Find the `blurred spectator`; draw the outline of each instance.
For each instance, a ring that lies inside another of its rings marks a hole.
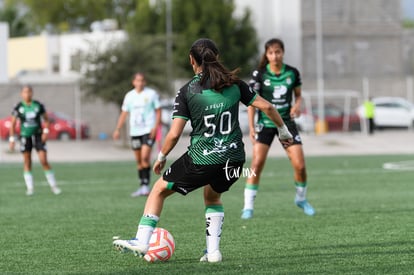
[[[375,124],[374,122],[375,110],[375,105],[372,101],[370,97],[369,99],[364,102],[364,114],[366,119],[368,123],[368,132],[371,136],[374,132]]]

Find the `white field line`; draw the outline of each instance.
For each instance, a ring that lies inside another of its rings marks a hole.
[[[383,169],[391,170],[404,171],[414,171],[414,160],[407,160],[409,161],[392,162],[388,162],[383,164]]]

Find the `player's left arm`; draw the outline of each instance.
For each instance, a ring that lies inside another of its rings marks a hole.
[[[293,119],[300,116],[301,112],[302,100],[302,95],[301,88],[302,82],[300,73],[296,68],[292,68],[292,69],[294,76],[293,91],[295,99],[295,102],[290,111],[290,117]]]
[[[156,135],[158,127],[162,126],[161,125],[161,108],[159,108],[155,110],[156,116],[156,121],[153,129],[151,130],[150,135],[151,139],[154,139]]]
[[[43,124],[44,126],[42,130],[42,142],[46,142],[48,138],[49,130],[50,123],[49,120],[47,112],[44,112],[42,116],[43,120]]]
[[[301,86],[298,86],[293,89],[294,94],[295,102],[290,111],[290,115],[292,119],[300,116],[301,112],[302,99]]]
[[[178,117],[173,119],[170,129],[166,137],[161,150],[156,161],[155,162],[153,166],[153,170],[156,174],[160,174],[165,165],[167,156],[175,146],[177,143],[182,133],[184,128],[187,121],[187,120]]]

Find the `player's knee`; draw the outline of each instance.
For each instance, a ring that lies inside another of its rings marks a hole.
[[[294,168],[297,173],[304,174],[306,173],[306,167],[304,162],[299,162],[295,164],[294,167]]]
[[[265,160],[263,159],[262,159],[257,158],[252,161],[252,166],[251,168],[255,171],[259,173],[260,173],[263,168]]]
[[[144,155],[146,156],[141,156],[139,163],[138,161],[138,165],[139,165],[143,168],[149,167],[151,165],[150,160],[150,156]]]
[[[204,199],[205,205],[220,205],[221,203],[221,199],[218,197],[215,198],[211,197],[205,197]]]

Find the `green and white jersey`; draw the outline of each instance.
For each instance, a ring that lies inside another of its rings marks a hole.
[[[23,102],[18,103],[14,108],[12,112],[12,116],[13,116],[20,120],[20,136],[25,137],[29,137],[33,135],[40,134],[42,133],[41,120],[41,116],[46,112],[43,104],[35,100],[33,100],[30,105]]]
[[[238,83],[224,89],[220,92],[211,89],[207,82],[203,88],[200,84],[201,74],[193,76],[195,77],[179,90],[176,96],[172,118],[180,118],[191,121],[192,130],[191,135],[191,143],[188,149],[188,154],[191,158],[193,163],[203,165],[211,165],[224,164],[227,162],[245,162],[245,156],[244,145],[242,141],[242,133],[239,124],[238,116],[239,112],[239,101],[248,106],[254,101],[256,94],[247,84],[241,81]]]
[[[291,120],[290,113],[293,95],[295,88],[301,86],[301,80],[299,72],[297,69],[286,64],[283,64],[280,74],[275,74],[270,70],[270,66],[268,63],[265,69],[253,71],[252,78],[249,82],[249,86],[260,95],[272,104],[278,111],[285,123]],[[259,111],[258,116],[258,123],[263,125],[265,127],[272,128],[276,128],[276,126],[270,118],[266,116],[263,112]]]

